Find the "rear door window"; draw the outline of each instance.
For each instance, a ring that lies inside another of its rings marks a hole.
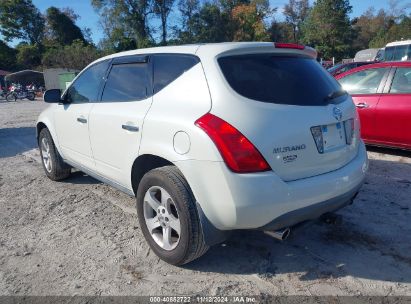
[[[353,73],[342,78],[339,81],[342,86],[344,90],[351,94],[374,94],[376,93],[385,74],[390,68],[377,68],[371,69],[363,70]]]
[[[158,92],[168,85],[199,62],[198,57],[193,56],[189,55],[177,54],[158,54],[152,56],[153,60],[154,78],[154,94]]]
[[[307,106],[316,105],[326,105],[329,101],[328,96],[342,89],[337,81],[317,62],[314,59],[303,57],[280,56],[273,54],[251,54],[247,55],[242,55],[222,57],[217,60],[227,81],[233,90],[244,97],[258,101],[269,103],[295,105]]]
[[[112,67],[108,76],[101,100],[106,102],[117,101],[135,101],[145,99],[151,95],[151,75],[148,63],[134,63],[114,64]]]
[[[405,93],[411,94],[411,68],[397,68],[393,81],[391,86],[390,93],[404,94]]]

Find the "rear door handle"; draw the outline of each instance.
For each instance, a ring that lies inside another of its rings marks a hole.
[[[122,128],[122,129],[133,132],[137,132],[139,131],[139,127],[130,125],[124,125],[123,123]]]
[[[369,105],[368,104],[364,102],[361,102],[355,105],[357,106],[355,107],[360,108],[369,108]]]
[[[86,124],[84,123],[87,123],[87,119],[83,117],[78,117],[77,120],[78,122]]]

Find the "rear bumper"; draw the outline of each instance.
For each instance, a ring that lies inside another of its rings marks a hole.
[[[303,208],[291,211],[278,217],[269,223],[262,227],[258,228],[260,230],[278,230],[283,228],[290,227],[309,220],[313,220],[318,218],[322,215],[329,212],[333,212],[338,210],[348,205],[353,203],[353,200],[358,193],[361,185],[344,194],[334,198],[318,203],[304,207]]]
[[[203,212],[209,223],[219,230],[250,229],[276,229],[294,225],[300,222],[317,217],[324,213],[336,210],[350,203],[352,197],[356,194],[363,183],[368,166],[368,161],[365,146],[361,143],[356,157],[345,166],[339,169],[325,174],[290,182],[284,182],[273,172],[267,172],[255,174],[236,174],[229,171],[223,162],[204,162],[191,160],[190,161],[175,162],[186,178]]]

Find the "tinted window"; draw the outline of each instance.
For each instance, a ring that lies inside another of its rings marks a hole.
[[[109,64],[108,60],[103,62],[100,62],[92,66],[83,72],[81,74],[68,89],[65,98],[69,102],[82,102],[97,101],[98,93],[102,80],[107,70]]]
[[[300,105],[323,105],[327,103],[327,96],[341,89],[337,81],[313,59],[298,57],[292,57],[278,56],[271,54],[251,54],[249,55],[244,55],[224,57],[218,59],[219,64],[226,79],[230,85],[238,94],[251,99],[270,103]]]
[[[150,93],[151,86],[150,85],[150,75],[147,63],[128,63],[126,64],[119,64],[113,65],[109,74],[102,96],[102,101],[133,101],[147,98]]]
[[[398,68],[393,79],[392,85],[391,86],[390,93],[411,93],[411,68]]]
[[[372,94],[377,93],[378,88],[383,77],[385,73],[388,69],[386,68],[380,68],[376,69],[371,69],[360,71],[346,76],[339,80],[344,90],[351,94]]]
[[[199,62],[199,59],[196,57],[188,55],[178,55],[169,54],[165,55],[153,55],[154,77],[154,93],[157,93],[165,87]]]
[[[397,46],[387,47],[385,50],[385,58],[384,56],[385,61],[403,61],[410,60],[411,58],[411,46],[409,45],[401,45]]]

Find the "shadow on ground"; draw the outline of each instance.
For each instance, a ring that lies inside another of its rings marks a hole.
[[[37,147],[36,138],[36,127],[17,127],[15,128],[4,128],[0,129],[0,158],[8,157],[12,157]]]

